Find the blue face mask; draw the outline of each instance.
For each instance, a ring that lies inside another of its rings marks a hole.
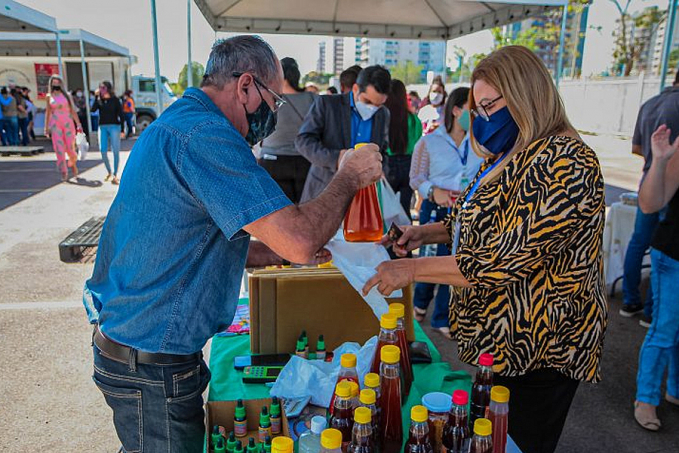
[[[479,117],[474,120],[472,127],[475,140],[491,154],[499,155],[513,148],[519,135],[519,130],[518,126],[511,116],[506,106],[490,116],[489,122]]]
[[[251,147],[260,142],[271,134],[275,129],[277,120],[277,116],[271,109],[268,104],[263,98],[259,88],[257,88],[260,95],[261,102],[258,108],[252,113],[248,113],[245,107],[246,116],[249,126],[248,132],[245,138]]]

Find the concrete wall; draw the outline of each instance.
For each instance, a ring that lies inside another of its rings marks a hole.
[[[645,101],[659,93],[660,81],[659,77],[645,78],[643,74],[638,77],[624,78],[609,78],[598,80],[583,79],[568,81],[562,81],[560,85],[560,93],[564,102],[570,120],[577,129],[590,132],[619,134],[629,136],[633,134],[639,108]],[[411,85],[406,89],[417,91],[422,98],[427,95],[429,85]],[[449,93],[460,84],[447,84],[446,89]],[[665,86],[671,86],[673,80],[669,78]]]

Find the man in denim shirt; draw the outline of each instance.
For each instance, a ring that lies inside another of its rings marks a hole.
[[[200,354],[207,340],[232,322],[251,234],[257,237],[280,256],[295,263],[327,262],[330,253],[321,249],[338,228],[355,191],[376,181],[381,173],[381,158],[376,145],[348,153],[333,181],[319,198],[300,206],[292,205],[266,171],[259,167],[249,147],[272,132],[276,121],[275,111],[281,104],[282,69],[274,52],[260,37],[238,36],[214,44],[200,89],[190,89],[141,135],[130,155],[117,196],[111,207],[103,229],[93,276],[86,284],[86,302],[91,321],[96,323],[94,338],[94,381],[113,410],[115,427],[125,451],[170,452],[201,451],[204,432],[202,394],[211,376]]]

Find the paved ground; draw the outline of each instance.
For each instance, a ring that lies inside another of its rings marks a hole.
[[[112,426],[111,414],[91,380],[90,328],[79,301],[82,285],[92,272],[92,263],[64,264],[59,261],[57,243],[74,229],[92,216],[105,215],[117,188],[103,181],[106,171],[98,162],[98,153],[92,152],[86,165],[96,165],[82,173],[82,184],[59,184],[51,153],[29,158],[0,158],[0,301],[0,452],[64,451],[115,452],[118,446]],[[664,403],[659,410],[666,428],[658,434],[649,433],[638,427],[632,417],[637,354],[646,331],[633,320],[623,319],[617,313],[621,300],[613,299],[603,362],[604,380],[600,385],[581,385],[569,416],[558,453],[583,452],[650,453],[679,451],[679,409]],[[586,140],[599,154],[607,184],[607,202],[613,202],[621,191],[636,190],[641,167],[641,160],[630,155],[630,141],[607,136],[586,136]],[[464,367],[456,361],[455,345],[430,332],[445,358],[457,368]],[[121,153],[123,165],[129,153]]]

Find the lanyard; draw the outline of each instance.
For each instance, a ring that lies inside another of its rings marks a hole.
[[[469,201],[477,190],[479,186],[482,179],[496,167],[508,156],[509,152],[507,151],[498,159],[481,173],[474,183],[469,191],[466,196],[464,206]]]
[[[509,151],[507,151],[480,174],[466,196],[464,202],[461,207],[460,211],[465,209],[468,201],[469,201],[477,190],[480,184],[480,181],[489,173],[502,162],[509,153]],[[461,225],[460,220],[461,212],[458,212],[454,229],[454,235],[452,245],[452,255],[455,255],[459,245],[460,233]]]
[[[468,145],[463,153],[460,152],[459,147],[455,146],[453,147],[459,158],[463,166],[466,166],[467,164],[469,153],[469,149]]]

